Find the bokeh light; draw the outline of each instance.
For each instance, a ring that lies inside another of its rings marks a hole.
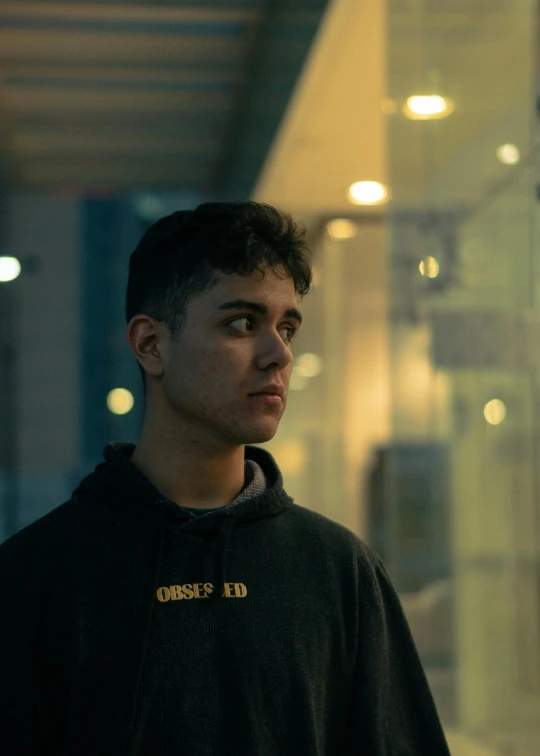
[[[454,103],[450,98],[446,98],[439,95],[431,94],[433,95],[414,95],[408,98],[403,108],[403,112],[410,120],[430,120],[439,119],[447,117],[454,111],[455,107]]]
[[[376,204],[385,201],[388,197],[388,190],[382,183],[374,181],[360,181],[354,183],[349,187],[348,194],[349,201],[354,204],[363,205],[367,205]]]
[[[499,161],[504,164],[513,165],[518,163],[520,159],[520,152],[517,146],[513,144],[504,144],[497,147],[496,154]]]
[[[113,414],[122,415],[127,414],[132,408],[134,404],[134,399],[133,395],[129,390],[122,388],[115,388],[108,393],[107,400],[107,407]]]
[[[433,256],[429,256],[422,260],[419,265],[419,268],[421,275],[430,278],[435,278],[439,275],[440,267],[438,261]]]
[[[484,406],[484,416],[487,422],[491,425],[499,425],[505,420],[507,412],[505,404],[500,399],[492,399]]]
[[[332,238],[339,239],[346,239],[354,237],[357,232],[357,225],[348,219],[335,219],[327,223],[327,229],[328,233]]]
[[[0,282],[8,282],[17,278],[20,274],[21,270],[21,266],[17,258],[8,256],[0,256]]]

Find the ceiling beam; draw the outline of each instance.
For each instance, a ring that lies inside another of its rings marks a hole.
[[[94,132],[83,134],[64,133],[60,134],[48,133],[22,133],[18,130],[12,140],[12,148],[23,159],[55,154],[60,159],[67,159],[79,155],[101,155],[106,154],[122,156],[131,155],[136,159],[142,153],[156,154],[156,159],[160,159],[164,153],[174,159],[185,154],[202,153],[208,156],[214,154],[217,146],[214,139],[193,137],[187,138],[169,137],[156,139],[154,135],[141,136],[122,133],[101,135]]]
[[[70,188],[85,189],[99,188],[113,191],[118,189],[131,188],[155,189],[159,188],[192,189],[199,190],[205,186],[212,168],[212,162],[202,161],[198,155],[196,161],[174,160],[151,157],[145,160],[121,159],[90,159],[59,162],[57,158],[51,159],[33,159],[27,163],[23,162],[19,165],[17,175],[10,185],[15,187],[38,188],[46,190]]]
[[[187,111],[222,112],[228,107],[230,97],[227,92],[184,91],[180,90],[162,91],[128,89],[118,90],[104,90],[97,87],[70,87],[4,86],[2,90],[5,108],[18,115],[30,112],[55,112],[91,111],[98,109],[102,112],[130,112],[173,113]]]
[[[39,21],[56,21],[60,20],[75,21],[85,24],[94,21],[127,23],[125,22],[157,22],[167,25],[175,23],[194,22],[209,24],[238,23],[251,23],[257,20],[260,11],[253,7],[235,8],[217,7],[215,3],[203,2],[189,7],[181,6],[138,5],[122,3],[98,4],[94,3],[26,2],[8,2],[0,4],[0,19]]]
[[[0,25],[0,67],[17,63],[42,63],[66,65],[90,64],[95,65],[149,65],[174,66],[181,65],[228,68],[237,66],[242,59],[243,49],[240,39],[232,35],[207,37],[202,35],[162,34],[136,32],[73,30],[68,31],[24,29],[8,29]]]
[[[229,85],[235,81],[237,71],[220,67],[196,69],[188,65],[182,67],[146,66],[99,65],[85,64],[65,66],[57,64],[14,62],[3,65],[0,80],[6,84],[34,82],[40,83],[71,82],[90,83],[94,85],[103,83],[107,84],[136,83],[143,87],[147,85],[179,85],[189,87],[211,84],[217,88]]]

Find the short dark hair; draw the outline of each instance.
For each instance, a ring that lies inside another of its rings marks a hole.
[[[192,296],[211,290],[220,282],[219,273],[247,275],[268,266],[276,275],[280,267],[293,279],[296,293],[301,297],[308,293],[312,283],[311,253],[306,240],[306,229],[300,224],[294,222],[291,216],[267,204],[250,201],[246,202],[216,202],[200,204],[196,209],[177,211],[159,220],[147,229],[130,258],[125,310],[127,324],[136,314],[143,313],[167,325],[174,339],[178,336],[185,322],[188,299]],[[138,364],[145,388],[145,370]]]

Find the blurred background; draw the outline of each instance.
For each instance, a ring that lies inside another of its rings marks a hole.
[[[126,342],[123,310],[128,257],[145,229],[161,216],[211,199],[266,201],[306,223],[314,255],[314,287],[302,304],[305,324],[294,345],[295,362],[287,410],[276,437],[266,445],[282,469],[287,491],[296,501],[346,525],[381,554],[402,601],[454,756],[537,756],[540,751],[540,44],[537,0],[116,0],[87,2],[20,1],[0,3],[0,542],[69,498],[78,481],[101,461],[103,447],[111,440],[136,441],[142,414],[141,380]]]

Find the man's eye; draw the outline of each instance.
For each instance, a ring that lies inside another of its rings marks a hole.
[[[232,321],[229,321],[229,325],[230,325],[241,320],[245,320],[249,321],[253,320],[250,317],[246,316],[243,316],[236,318]]]
[[[233,326],[231,325],[241,320],[245,320],[251,323],[253,322],[253,318],[250,316],[241,316],[236,318],[228,323],[229,326]],[[290,343],[295,336],[298,329],[292,326],[284,326],[290,333],[290,334],[287,340]]]

